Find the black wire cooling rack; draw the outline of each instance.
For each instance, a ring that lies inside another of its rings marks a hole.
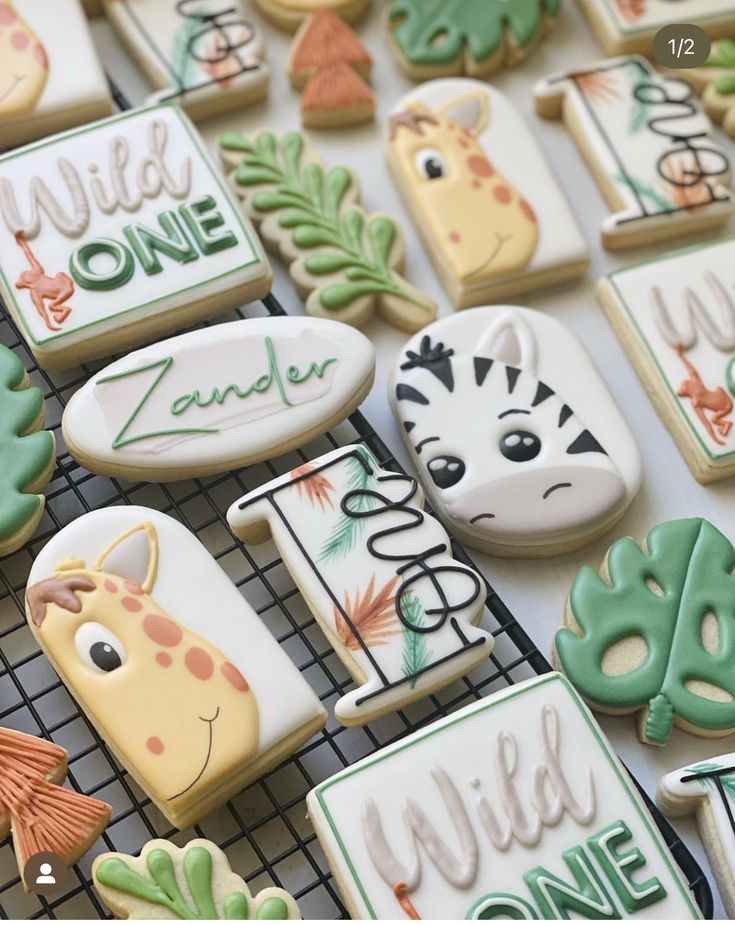
[[[483,665],[442,691],[363,727],[342,728],[333,720],[333,705],[353,683],[310,613],[271,542],[248,550],[232,537],[224,517],[230,504],[243,494],[321,454],[350,442],[367,444],[384,468],[400,471],[399,464],[359,410],[335,429],[293,453],[231,473],[161,485],[113,480],[91,474],[76,463],[65,449],[59,425],[67,399],[108,361],[80,366],[49,376],[37,367],[0,301],[0,342],[15,351],[46,398],[46,425],[57,438],[57,467],[46,491],[46,510],[34,538],[21,550],[0,563],[0,724],[51,739],[69,751],[69,784],[112,804],[112,821],[96,845],[69,874],[69,890],[49,900],[23,891],[9,837],[0,843],[0,918],[96,919],[108,917],[90,882],[91,859],[108,849],[134,853],[153,837],[170,838],[181,845],[193,837],[209,838],[225,849],[233,869],[246,879],[253,891],[275,882],[294,894],[305,919],[346,916],[320,846],[306,815],[305,795],[315,784],[361,758],[472,701],[518,681],[550,670],[550,666],[487,580],[486,610],[482,624],[495,638],[494,651]],[[26,623],[22,599],[33,556],[59,529],[89,510],[116,504],[142,504],[172,515],[195,533],[242,592],[324,702],[330,716],[326,729],[307,742],[292,758],[193,827],[180,832],[174,830],[116,761],[42,655]],[[713,917],[712,894],[706,877],[676,833],[641,790],[705,917]],[[260,303],[220,320],[285,313],[272,293]],[[453,556],[472,567],[473,563],[464,550],[453,541]],[[116,86],[112,92],[121,110],[130,106]]]

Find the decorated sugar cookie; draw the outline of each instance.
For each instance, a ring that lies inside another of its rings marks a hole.
[[[327,9],[336,14],[346,21],[351,23],[359,19],[371,4],[371,0],[254,0],[255,4],[263,15],[280,28],[291,32],[296,31],[306,18],[313,13],[321,9]]]
[[[199,541],[187,529],[168,516],[144,507],[122,506],[87,513],[58,532],[36,558],[27,583],[26,610],[30,629],[67,687],[111,749],[172,825],[181,828],[192,824],[287,757],[324,724],[325,713],[319,701],[266,628]]]
[[[109,115],[113,110],[106,79],[99,62],[79,0],[1,0],[0,5],[0,150]]]
[[[152,481],[167,481],[231,470],[275,456],[302,445],[346,418],[369,392],[374,376],[374,347],[361,333],[330,320],[292,317],[241,320],[190,332],[131,353],[96,374],[72,397],[65,410],[63,420],[64,439],[69,452],[87,469],[103,474]]]
[[[135,110],[0,157],[0,292],[41,367],[53,370],[135,345],[266,294],[270,288],[271,271],[255,233],[207,155],[203,142],[179,107],[159,106]]]
[[[534,89],[537,113],[546,119],[564,118],[591,170],[612,213],[601,224],[603,246],[613,250],[684,235],[725,223],[735,211],[735,195],[730,187],[731,165],[727,152],[711,138],[712,126],[689,84],[681,79],[661,76],[643,57],[628,56],[553,75],[540,81]]]
[[[735,240],[727,240],[697,246],[614,271],[598,283],[598,296],[661,417],[670,430],[695,477],[703,483],[735,475],[735,275]]]
[[[52,432],[43,430],[44,416],[44,400],[42,390],[31,386],[29,378],[20,360],[10,349],[0,344],[0,556],[7,555],[19,549],[35,532],[44,510],[45,498],[41,493],[50,479],[56,462],[55,440]]]
[[[375,108],[375,99],[368,82],[372,66],[372,59],[354,31],[326,6],[318,9],[305,20],[294,38],[289,54],[288,71],[292,87],[302,92],[300,103],[302,124],[307,127],[328,128],[357,124],[372,120]]]
[[[359,184],[356,176],[347,166],[325,167],[301,134],[291,132],[279,137],[266,129],[251,138],[231,131],[220,138],[220,152],[234,189],[266,243],[283,257],[299,292],[305,297],[307,313],[361,326],[376,313],[399,329],[414,332],[436,318],[436,303],[399,275],[403,262],[404,249],[402,236],[395,219],[382,213],[366,214],[359,204]]]
[[[531,133],[503,94],[487,84],[467,79],[435,80],[412,91],[397,104],[388,120],[386,146],[388,163],[417,231],[423,239],[448,296],[456,308],[476,305],[580,276],[587,267],[586,249],[574,218]]]
[[[557,674],[547,674],[486,697],[364,759],[316,786],[307,799],[309,814],[352,919],[537,919],[700,918],[688,886],[630,779],[592,716],[567,681]]]
[[[106,803],[62,786],[67,770],[67,751],[54,743],[7,728],[0,727],[0,841],[11,832],[18,869],[22,878],[27,860],[39,852],[54,852],[69,866],[75,863],[87,852],[107,826],[112,808]]]
[[[403,72],[413,79],[422,80],[465,74],[472,77],[484,77],[506,65],[513,66],[526,58],[554,23],[561,7],[561,0],[391,0],[386,15],[392,49]]]
[[[715,37],[731,34],[735,23],[735,0],[578,0],[606,54],[611,56],[626,53],[651,54],[653,40],[659,29],[667,24],[676,23],[696,24]]]
[[[697,827],[715,877],[729,918],[735,917],[735,753],[730,753],[699,761],[666,774],[660,781],[656,793],[656,801],[662,811],[671,816],[695,814]]]
[[[95,859],[92,869],[93,884],[104,902],[118,919],[195,920],[285,920],[300,919],[299,908],[289,893],[279,888],[267,887],[254,897],[243,879],[232,871],[226,855],[216,844],[204,839],[193,839],[182,847],[162,839],[154,839],[145,844],[139,856],[135,857],[117,852],[104,853]]]
[[[497,555],[520,556],[556,555],[580,547],[611,527],[622,515],[637,492],[641,479],[641,461],[633,436],[589,356],[579,342],[561,323],[541,312],[509,306],[470,310],[441,320],[410,340],[401,352],[389,386],[390,401],[412,458],[433,508],[468,545]]]
[[[722,38],[713,42],[709,56],[702,67],[686,69],[685,79],[693,85],[702,98],[705,109],[712,120],[721,125],[728,135],[735,138],[735,41],[731,38]],[[735,21],[735,2],[732,15]]]
[[[206,118],[221,112],[240,109],[265,98],[268,88],[269,72],[264,60],[264,43],[259,29],[249,17],[247,5],[240,0],[199,0],[182,3],[153,0],[102,0],[107,16],[156,91],[153,101],[171,101],[182,105],[192,118]]]
[[[563,625],[555,637],[554,660],[588,702],[601,711],[616,714],[638,714],[638,736],[645,744],[661,746],[668,742],[674,725],[698,736],[715,737],[735,732],[735,575],[735,549],[729,539],[703,518],[689,518],[657,524],[640,544],[628,537],[613,543],[598,573],[587,565],[580,570],[572,586]]]
[[[452,558],[448,535],[434,518],[423,512],[423,493],[414,479],[381,469],[372,454],[362,446],[350,446],[330,452],[247,494],[231,506],[227,516],[233,532],[246,543],[260,543],[272,535],[286,566],[325,634],[359,687],[341,696],[334,709],[337,720],[347,725],[363,724],[384,713],[399,709],[464,675],[490,655],[494,639],[475,625],[481,619],[486,588],[477,573]]]

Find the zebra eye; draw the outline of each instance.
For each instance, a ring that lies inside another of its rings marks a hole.
[[[540,453],[542,445],[540,439],[533,433],[523,430],[517,430],[504,435],[500,442],[500,452],[509,460],[515,462],[526,462],[532,460]]]
[[[457,484],[463,477],[466,471],[466,466],[462,460],[453,456],[438,456],[431,459],[428,463],[428,469],[434,483],[441,489],[447,489]]]
[[[447,174],[447,165],[442,155],[438,150],[431,148],[421,148],[415,155],[415,163],[418,171],[421,177],[430,180],[441,178]]]
[[[75,636],[75,645],[78,655],[87,666],[98,672],[109,673],[120,667],[124,664],[127,658],[125,650],[119,639],[105,627],[95,622],[86,622],[77,629]]]

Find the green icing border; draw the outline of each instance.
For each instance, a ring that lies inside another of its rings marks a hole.
[[[111,123],[121,123],[131,118],[138,118],[147,113],[159,112],[163,109],[173,112],[183,126],[192,144],[200,156],[214,183],[225,197],[246,240],[254,254],[253,259],[216,276],[200,280],[195,284],[160,297],[117,312],[67,331],[37,341],[26,323],[25,313],[0,263],[0,278],[13,304],[15,313],[20,320],[26,339],[31,343],[39,346],[49,343],[58,343],[69,337],[78,335],[83,331],[113,319],[120,318],[233,275],[254,264],[267,265],[257,257],[258,248],[243,219],[242,213],[225,184],[214,168],[209,155],[197,136],[190,121],[174,103],[164,103],[138,108],[65,132],[26,146],[0,157],[0,169],[14,159],[49,146],[54,146],[69,138],[87,134]]]
[[[648,266],[665,261],[671,261],[687,254],[703,250],[712,250],[716,248],[735,244],[735,238],[728,238],[724,240],[693,245],[683,249],[663,254],[648,260],[644,260],[610,272],[605,277],[613,288],[618,302],[625,312],[640,341],[645,347],[651,361],[657,369],[662,385],[679,408],[679,413],[687,425],[690,432],[695,438],[706,458],[714,462],[719,462],[735,456],[735,449],[715,455],[704,442],[701,435],[682,408],[679,399],[671,385],[646,337],[640,327],[633,312],[623,296],[614,278],[624,275],[641,267]]]
[[[665,23],[660,24],[626,28],[626,26],[620,22],[614,4],[613,0],[598,0],[603,6],[612,26],[617,30],[620,35],[625,36],[657,32]],[[705,16],[694,16],[693,19],[698,23],[704,23],[726,17],[726,16],[735,14],[735,3],[728,9],[715,11]],[[720,0],[720,2],[725,2],[725,0]]]
[[[324,793],[331,787],[349,777],[359,773],[428,738],[440,733],[445,729],[493,708],[526,692],[548,683],[562,684],[567,691],[616,776],[630,799],[631,808],[635,810],[659,849],[663,847],[661,834],[651,818],[647,818],[638,795],[619,762],[610,750],[591,715],[572,685],[564,676],[555,673],[542,676],[518,689],[512,687],[500,694],[493,695],[489,702],[477,708],[468,716],[451,716],[437,729],[432,727],[391,749],[388,755],[379,753],[342,772],[316,787],[313,792],[325,817],[371,918],[377,919],[374,909],[360,880],[324,798]],[[698,907],[690,895],[667,849],[663,848],[659,854],[695,919],[700,920],[701,914]]]

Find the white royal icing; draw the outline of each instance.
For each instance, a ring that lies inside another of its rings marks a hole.
[[[564,97],[565,118],[573,120],[593,161],[595,173],[611,182],[622,205],[602,222],[602,234],[607,238],[621,238],[650,229],[667,229],[671,235],[686,233],[686,226],[708,219],[725,221],[735,210],[735,195],[729,187],[731,170],[729,156],[712,138],[712,125],[691,87],[684,80],[662,77],[645,58],[632,55],[602,61],[586,67],[551,75],[535,85],[534,94],[540,100]]]
[[[187,333],[132,353],[100,371],[72,397],[64,412],[63,425],[69,451],[107,471],[131,469],[165,481],[184,471],[192,474],[242,466],[292,448],[351,412],[371,382],[374,368],[374,347],[361,333],[345,325],[325,319],[288,318],[242,320]]]
[[[674,411],[686,424],[703,460],[714,467],[732,464],[735,447],[733,396],[735,389],[735,240],[726,240],[672,253],[609,273],[607,282],[623,317],[627,332],[643,350],[651,368],[657,372],[663,392]]]
[[[434,323],[407,342],[398,359],[389,390],[391,404],[434,509],[475,546],[548,546],[551,553],[557,544],[582,538],[618,517],[634,497],[641,483],[641,462],[635,440],[602,379],[582,345],[561,323],[541,312],[509,306],[469,310]]]
[[[357,725],[379,712],[397,709],[419,696],[468,672],[491,653],[493,638],[471,624],[482,610],[486,588],[477,574],[452,558],[447,534],[435,519],[422,511],[423,495],[415,479],[380,469],[371,453],[362,447],[349,446],[324,455],[246,495],[230,507],[227,520],[237,536],[247,531],[266,522],[287,566],[318,621],[340,644],[340,652],[361,686],[343,696],[334,707],[338,721]]]
[[[663,840],[590,713],[564,678],[551,674],[513,687],[469,706],[355,764],[317,786],[307,797],[309,812],[354,918],[403,919],[410,917],[448,919],[508,917],[511,909],[517,918],[620,918],[699,918],[698,911]]]
[[[162,3],[158,0],[105,0],[103,6],[108,17],[125,41],[142,61],[144,69],[157,90],[151,100],[179,102],[185,108],[215,106],[218,110],[240,106],[243,96],[260,96],[265,93],[268,81],[268,70],[263,60],[265,49],[262,36],[241,0],[188,0]]]
[[[86,344],[97,338],[154,316],[170,313],[170,328],[177,328],[177,309],[186,309],[194,300],[233,298],[233,291],[262,279],[265,292],[271,274],[259,241],[232,199],[190,121],[176,106],[162,106],[125,113],[0,157],[0,288],[28,343],[52,355]]]

